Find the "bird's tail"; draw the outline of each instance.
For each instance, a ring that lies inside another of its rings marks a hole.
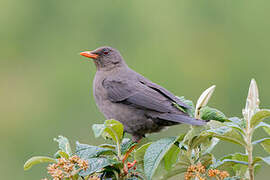
[[[163,113],[164,114],[155,115],[156,117],[154,118],[157,118],[169,121],[180,123],[188,124],[198,126],[206,125],[207,121],[202,120],[198,119],[185,115],[179,114]]]

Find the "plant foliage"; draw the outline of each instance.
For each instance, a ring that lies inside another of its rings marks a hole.
[[[256,156],[253,151],[256,146],[262,146],[266,154],[270,153],[270,125],[264,119],[270,117],[270,109],[259,109],[259,97],[257,85],[255,80],[251,80],[245,108],[243,110],[243,117],[228,117],[218,109],[206,106],[215,89],[215,86],[210,87],[202,93],[194,107],[193,101],[187,100],[183,97],[178,97],[192,108],[188,110],[189,115],[197,118],[209,121],[206,126],[202,127],[191,126],[188,131],[176,137],[168,137],[160,139],[154,142],[149,142],[138,144],[127,138],[123,137],[124,128],[122,124],[115,120],[107,120],[102,124],[97,124],[91,125],[96,138],[103,137],[107,144],[96,145],[84,144],[77,142],[74,152],[72,149],[67,138],[62,136],[54,139],[58,144],[58,149],[53,157],[41,156],[36,156],[31,158],[25,163],[24,168],[26,170],[30,169],[33,165],[40,163],[51,163],[48,167],[48,172],[53,178],[68,179],[122,179],[133,180],[144,179],[148,180],[155,179],[168,179],[179,174],[183,174],[186,180],[193,179],[207,179],[211,178],[231,180],[244,179],[254,180],[254,176],[261,166],[261,161],[270,166],[270,156]],[[246,153],[225,154],[222,158],[216,159],[212,151],[220,141],[225,141],[242,146]],[[254,141],[254,132],[262,128],[268,136]]]

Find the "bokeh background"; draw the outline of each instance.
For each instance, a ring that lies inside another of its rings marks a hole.
[[[262,0],[253,1],[249,0],[149,0],[46,0],[8,0],[0,2],[0,135],[1,179],[10,180],[20,179],[35,180],[47,176],[44,164],[35,166],[29,171],[23,172],[23,164],[28,158],[34,155],[53,155],[57,148],[57,144],[52,139],[59,135],[67,136],[73,145],[77,140],[83,143],[98,144],[103,140],[94,138],[91,129],[91,124],[103,122],[104,118],[95,105],[92,92],[92,82],[95,72],[95,66],[85,58],[79,56],[79,52],[83,50],[91,50],[104,45],[109,45],[120,50],[130,67],[178,95],[182,95],[195,101],[203,90],[214,84],[217,88],[209,104],[221,110],[228,116],[241,116],[241,110],[244,106],[250,79],[255,78],[259,86],[261,103],[263,107],[270,107],[270,85],[269,81],[270,65],[269,43],[270,39],[270,1]],[[215,151],[218,157],[230,152],[243,151],[239,146],[221,142],[217,147]],[[187,126],[173,127],[168,131],[148,136],[149,140],[154,140],[160,137],[176,135],[186,130]],[[269,179],[270,169],[265,164],[256,179]],[[262,153],[262,149],[258,148],[255,152]]]

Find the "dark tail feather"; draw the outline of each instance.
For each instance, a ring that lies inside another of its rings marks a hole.
[[[193,118],[186,115],[174,114],[166,113],[162,113],[164,114],[155,115],[155,118],[163,119],[169,121],[181,123],[193,125],[199,126],[206,125],[207,122],[206,121]]]

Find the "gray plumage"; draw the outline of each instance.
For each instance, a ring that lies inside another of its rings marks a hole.
[[[176,103],[184,109],[190,108],[170,92],[164,88],[152,82],[136,72],[129,68],[118,51],[110,47],[102,47],[90,52],[88,52],[95,55],[94,61],[97,68],[93,87],[95,100],[100,111],[104,114],[107,119],[114,119],[120,121],[124,126],[124,130],[132,135],[134,141],[137,141],[142,138],[145,134],[159,131],[165,127],[182,123],[194,125],[203,125],[207,122],[190,117],[184,112],[175,107],[174,103]]]

